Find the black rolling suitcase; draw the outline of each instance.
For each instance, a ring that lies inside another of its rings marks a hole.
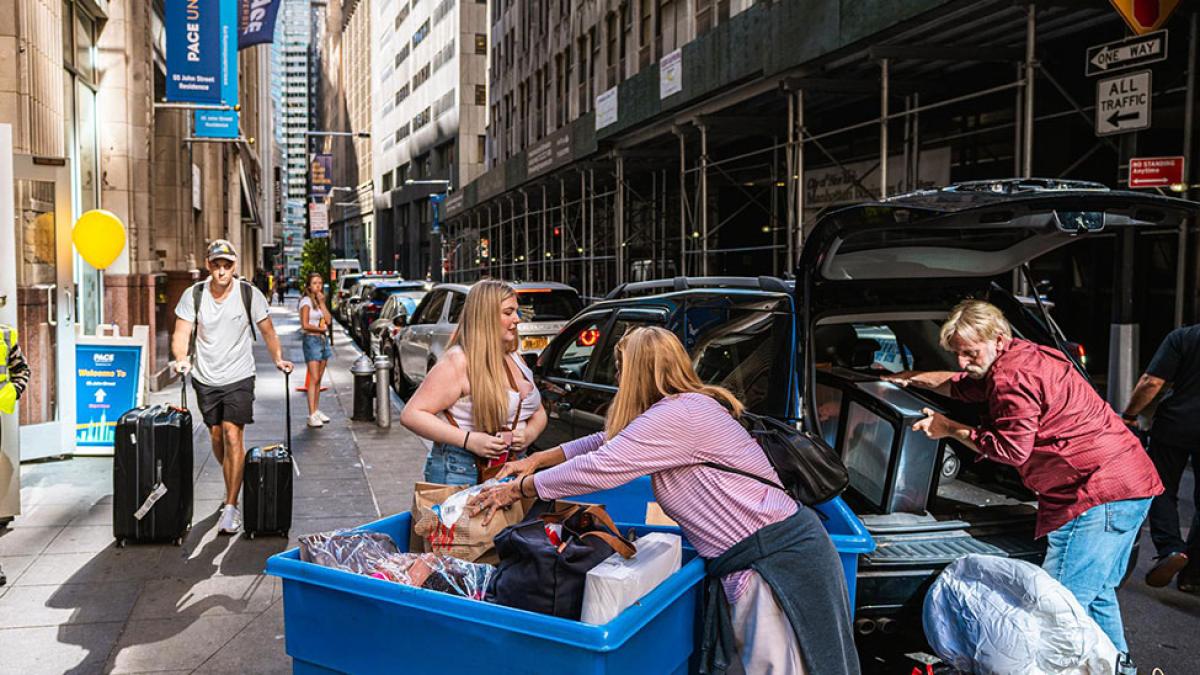
[[[242,494],[244,529],[246,536],[252,540],[257,534],[276,534],[286,537],[291,526],[293,494],[293,463],[291,455],[291,433],[290,390],[288,374],[285,373],[285,389],[286,443],[251,448],[246,455]]]
[[[192,417],[186,406],[187,394],[184,377],[181,407],[157,405],[138,407],[123,414],[117,423],[115,434],[113,486],[113,533],[118,547],[130,542],[171,542],[180,546],[190,529],[193,512],[193,450]]]

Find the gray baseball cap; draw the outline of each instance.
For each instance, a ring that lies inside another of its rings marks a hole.
[[[238,259],[238,254],[232,243],[227,240],[219,239],[209,243],[206,258],[209,261],[220,259],[224,259],[236,263]]]

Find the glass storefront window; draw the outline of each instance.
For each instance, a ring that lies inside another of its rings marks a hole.
[[[95,82],[95,72],[93,55],[95,23],[92,19],[81,12],[75,11],[75,54],[74,65],[84,79],[90,83]]]
[[[71,67],[74,63],[73,16],[73,8],[69,0],[64,0],[62,17],[63,43],[64,64]]]
[[[96,24],[94,20],[68,0],[64,0],[63,11],[64,99],[64,119],[67,154],[72,167],[73,216],[99,207],[98,122],[95,91],[96,73],[94,54]],[[102,300],[100,272],[76,256],[75,277],[78,318],[85,332],[92,334],[100,320]]]

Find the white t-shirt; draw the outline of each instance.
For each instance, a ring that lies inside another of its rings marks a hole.
[[[175,309],[176,316],[197,325],[194,379],[209,386],[222,386],[234,383],[255,375],[255,371],[250,324],[245,315],[245,309],[237,279],[222,302],[218,303],[210,292],[210,279],[203,282],[199,322],[194,315],[193,289],[186,290]],[[263,293],[251,285],[251,314],[257,330],[257,324],[269,315],[268,305]]]
[[[309,296],[303,296],[299,303],[298,308],[301,309],[306,306],[310,308],[308,319],[308,327],[316,329],[320,327],[320,323],[323,316],[321,309],[314,304]]]

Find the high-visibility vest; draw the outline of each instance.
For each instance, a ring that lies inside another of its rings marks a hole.
[[[16,329],[0,323],[0,364],[0,412],[11,413],[15,411],[16,394],[15,385],[10,381],[9,370],[9,356],[12,349],[17,343],[18,333]]]

